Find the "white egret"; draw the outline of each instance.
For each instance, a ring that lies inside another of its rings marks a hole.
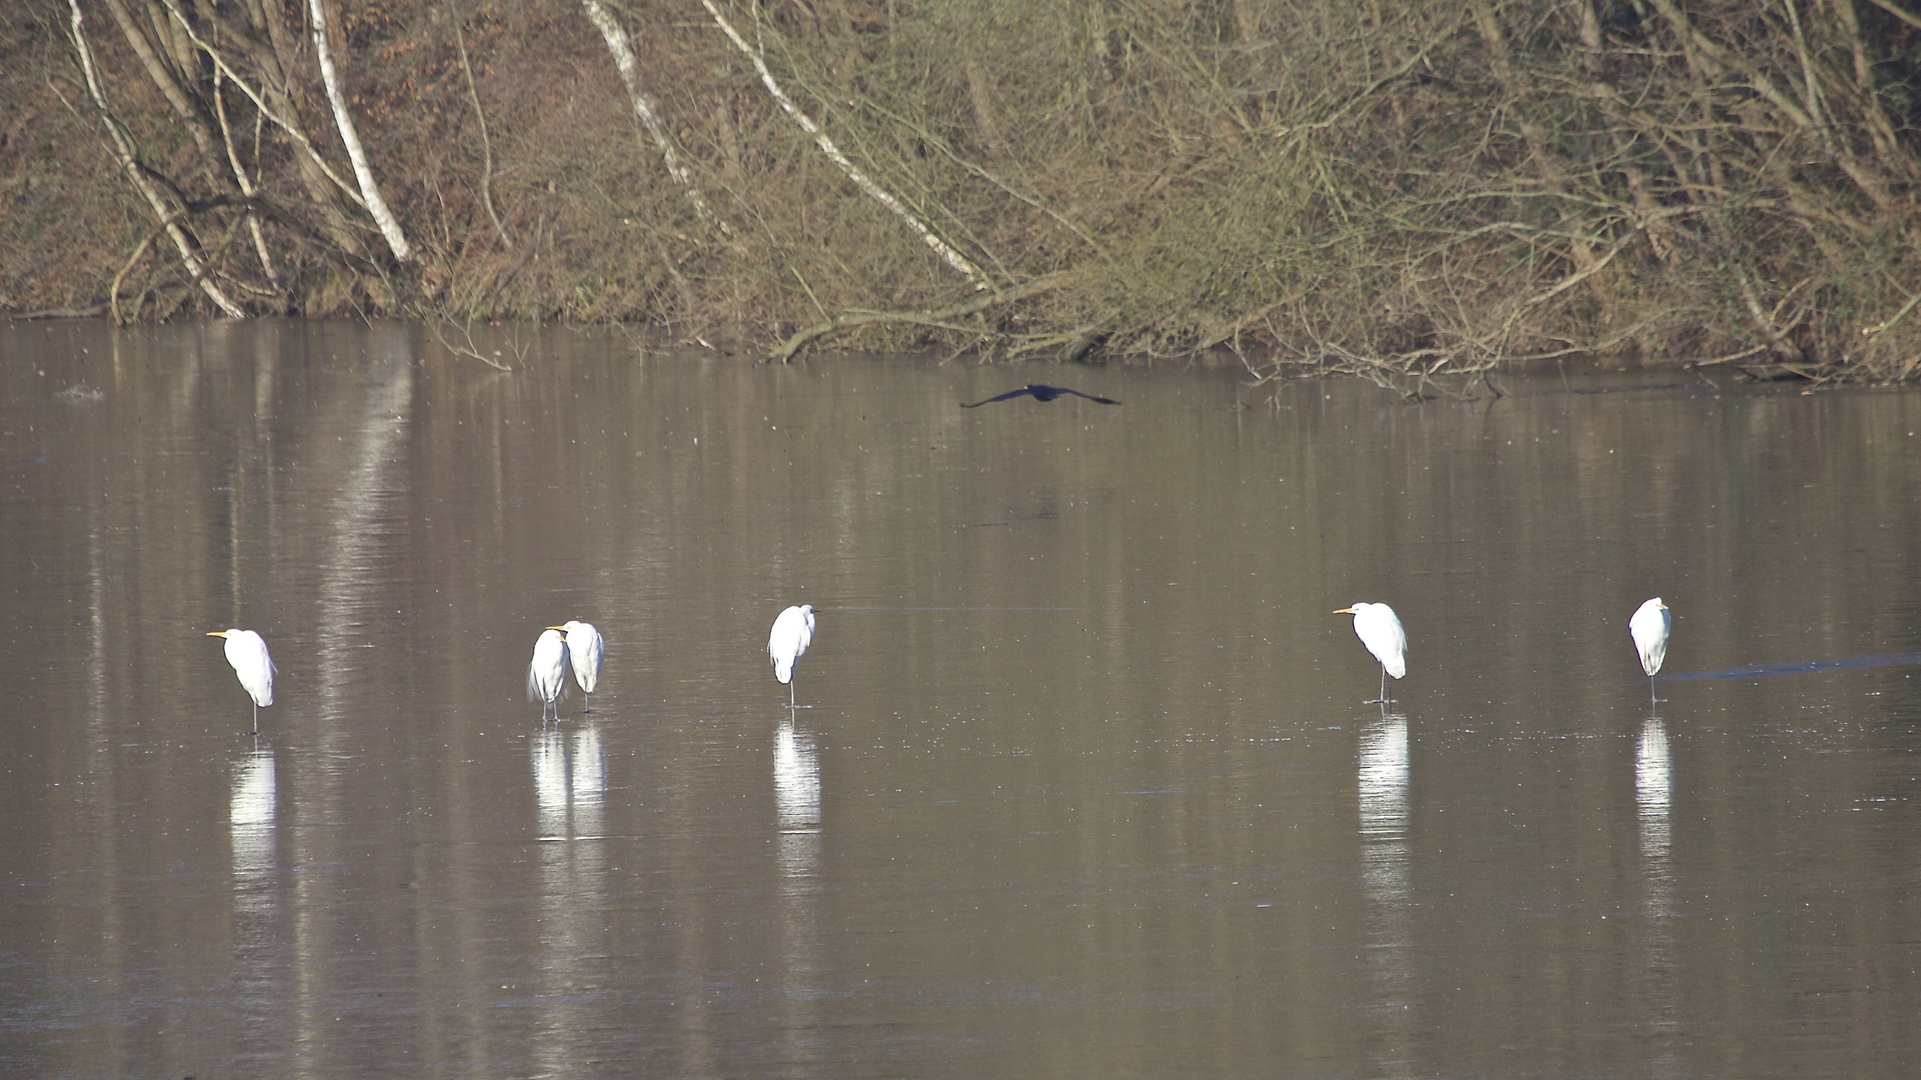
[[[1668,606],[1657,596],[1641,605],[1630,619],[1629,629],[1645,674],[1649,677],[1651,702],[1655,701],[1653,679],[1662,667],[1671,626],[1671,617]]]
[[[563,632],[576,681],[585,697],[589,697],[596,687],[598,674],[604,655],[604,639],[592,624],[571,619],[563,625],[547,628]],[[591,712],[590,702],[584,702],[582,712]]]
[[[251,630],[229,629],[206,634],[225,639],[224,652],[240,683],[250,696],[253,703],[253,734],[258,734],[257,712],[260,707],[270,706],[273,701],[273,676],[275,672],[264,638]]]
[[[569,650],[565,637],[559,628],[545,628],[537,640],[527,678],[528,699],[543,702],[542,722],[546,721],[549,707],[553,709],[554,720],[559,721],[558,703],[566,694],[566,676],[569,663]]]
[[[1380,697],[1367,703],[1389,704],[1387,678],[1402,679],[1405,674],[1406,635],[1400,621],[1390,606],[1383,603],[1356,602],[1348,608],[1338,609],[1332,613],[1352,615],[1355,632],[1370,653],[1380,662],[1382,669]]]
[[[772,627],[768,647],[769,656],[775,670],[777,681],[790,686],[790,709],[795,707],[795,692],[792,683],[795,665],[809,647],[816,625],[812,605],[789,606],[779,614]]]

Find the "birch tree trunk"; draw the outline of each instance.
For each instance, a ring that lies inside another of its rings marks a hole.
[[[293,141],[300,150],[293,156],[298,176],[319,216],[325,236],[342,252],[364,259],[364,246],[349,226],[335,194],[343,195],[355,205],[365,206],[358,193],[329,167],[298,123],[299,113],[283,60],[297,52],[296,39],[288,37],[279,19],[279,4],[249,3],[246,8],[253,35],[230,23],[220,24],[221,46],[201,36],[175,0],[160,0],[178,33],[208,58],[215,68],[213,97],[218,114],[219,82],[223,77],[241,90],[262,116]],[[230,46],[255,67],[258,86],[249,83],[223,50]]]
[[[90,94],[108,130],[120,164],[135,187],[141,194],[175,246],[182,263],[205,295],[225,313],[233,318],[246,318],[246,312],[228,298],[208,276],[190,241],[177,223],[180,212],[170,207],[148,178],[137,158],[130,138],[110,112],[85,33],[82,13],[77,0],[70,0],[72,38]]]
[[[180,71],[170,67],[166,60],[171,58],[171,52],[166,50],[167,42],[163,38],[160,51],[156,51],[146,32],[135,21],[120,0],[106,0],[106,6],[130,46],[155,85],[173,108],[177,117],[188,129],[205,162],[215,161],[215,148],[205,117],[183,84]],[[166,29],[164,24],[153,32],[160,33]]]
[[[345,100],[331,55],[323,0],[308,0],[313,27],[312,34],[318,62],[338,129],[353,165],[361,195],[370,214],[375,220],[397,261],[404,263],[412,261],[414,255],[403,231],[382,197],[359,139]]]
[[[798,108],[775,80],[760,51],[749,45],[721,13],[712,0],[701,0],[717,25],[754,66],[771,95],[805,132],[812,136],[825,155],[865,193],[879,202],[898,217],[950,266],[974,283],[978,290],[990,287],[979,270],[963,255],[935,234],[927,224],[851,162],[807,114]]]
[[[639,66],[627,34],[610,12],[597,0],[581,0],[588,17],[603,35],[636,113],[660,152],[665,166],[671,177],[686,190],[687,195],[702,220],[717,223],[723,232],[731,231],[712,214],[660,117],[660,107],[641,86]]]
[[[250,200],[254,198],[257,190],[239,158],[221,92],[221,70],[215,67],[213,101],[229,163],[243,194]],[[255,247],[256,253],[269,280],[274,286],[279,287],[280,282],[256,214],[250,209],[245,216]],[[258,162],[258,135],[264,114],[256,113],[255,161]]]

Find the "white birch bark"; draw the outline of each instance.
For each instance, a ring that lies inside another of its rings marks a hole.
[[[207,275],[191,244],[177,223],[177,216],[142,172],[129,138],[112,116],[99,80],[90,47],[85,37],[82,13],[77,0],[69,0],[73,41],[89,91],[109,132],[121,165],[173,242],[181,260],[202,291],[226,314],[235,318],[245,318],[247,313],[225,295]]]
[[[413,260],[413,252],[400,226],[382,197],[359,139],[343,95],[328,43],[324,0],[308,0],[316,55],[338,129],[352,163],[363,200],[397,260],[404,263]]]
[[[717,223],[723,232],[730,230],[712,214],[660,117],[660,107],[641,86],[639,66],[628,35],[611,13],[597,0],[581,0],[588,17],[603,35],[636,113],[660,152],[665,167],[673,179],[684,188],[689,199],[703,220]]]
[[[952,267],[975,284],[977,289],[989,288],[981,272],[963,255],[936,235],[928,225],[850,161],[809,116],[795,105],[774,78],[759,50],[749,45],[721,13],[712,0],[701,0],[718,26],[753,64],[771,95],[802,129],[812,136],[825,155],[865,193],[889,209]]]
[[[212,63],[252,101],[259,112],[270,120],[301,148],[307,156],[336,187],[339,191],[356,204],[364,208],[366,204],[359,193],[339,176],[319,153],[302,129],[289,118],[279,115],[265,101],[263,95],[248,83],[211,44],[201,38],[172,0],[162,0],[176,23],[195,45],[209,58]]]

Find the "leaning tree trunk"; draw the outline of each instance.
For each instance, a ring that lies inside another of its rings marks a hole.
[[[383,198],[359,139],[344,97],[330,51],[324,0],[310,0],[309,7],[313,26],[312,35],[318,62],[338,129],[353,165],[361,196],[398,262],[411,262],[415,256],[399,224]]]
[[[581,0],[587,15],[604,37],[634,109],[661,154],[664,165],[672,179],[684,188],[688,198],[703,221],[716,222],[724,233],[728,227],[714,217],[660,116],[660,107],[642,87],[638,62],[627,34],[610,12],[596,0]]]
[[[737,48],[755,67],[763,83],[780,106],[817,144],[825,155],[863,192],[883,205],[914,232],[949,265],[980,289],[990,288],[981,271],[968,259],[936,234],[931,227],[849,160],[829,136],[789,98],[771,73],[760,50],[749,45],[711,0],[701,0],[716,24]]]
[[[174,245],[181,262],[203,293],[224,312],[234,318],[245,318],[247,313],[225,295],[209,277],[191,242],[179,223],[186,215],[185,207],[172,207],[149,179],[130,138],[109,109],[85,33],[83,16],[77,0],[69,0],[71,12],[71,34],[89,92],[109,133],[118,161]]]

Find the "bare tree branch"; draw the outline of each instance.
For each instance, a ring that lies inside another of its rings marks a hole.
[[[361,194],[334,171],[293,118],[269,106],[260,93],[235,71],[224,55],[201,37],[175,5],[175,0],[164,0],[170,12],[190,38],[231,81],[243,91],[261,113],[271,120],[303,149],[308,157],[338,190],[364,209],[367,205]]]
[[[246,318],[246,312],[227,297],[207,275],[189,240],[176,221],[178,210],[168,207],[149,179],[147,171],[140,163],[131,139],[111,112],[98,76],[91,49],[85,35],[83,17],[78,0],[69,0],[71,15],[71,38],[80,62],[87,86],[111,138],[120,164],[174,244],[180,260],[203,293],[224,312],[233,318]]]
[[[243,195],[250,200],[255,196],[256,188],[238,157],[222,96],[220,69],[216,68],[213,97],[225,149],[230,166]],[[256,253],[269,280],[277,286],[280,282],[256,215],[249,212],[246,216]]]
[[[766,355],[769,361],[787,362],[808,344],[840,331],[864,325],[883,323],[907,323],[978,332],[978,328],[957,327],[951,320],[981,312],[998,305],[1010,303],[1062,287],[1070,281],[1072,274],[1064,272],[1039,277],[998,293],[979,296],[939,308],[884,311],[860,310],[845,312],[796,331],[780,346]]]
[[[723,233],[732,231],[712,213],[660,117],[660,107],[641,86],[639,65],[628,36],[616,19],[596,0],[581,0],[588,17],[602,33],[635,111],[662,156],[663,163],[672,179],[684,188],[689,200],[702,220],[717,224]]]
[[[1905,23],[1921,30],[1921,17],[1906,11],[1900,8],[1890,0],[1869,0],[1874,4]]]
[[[495,208],[491,191],[491,181],[493,170],[493,155],[485,113],[479,98],[469,59],[460,18],[456,12],[454,22],[459,58],[480,131],[483,155],[483,168],[480,180],[480,191],[484,207],[504,248],[511,250],[514,245],[510,234]]]
[[[830,137],[787,96],[770,71],[760,50],[749,45],[711,0],[701,0],[716,24],[737,48],[755,67],[768,91],[787,114],[814,139],[825,155],[865,193],[883,205],[914,232],[950,266],[974,283],[977,289],[990,288],[980,270],[968,259],[934,233],[928,225],[846,158]],[[758,7],[756,2],[755,15],[758,21]]]

